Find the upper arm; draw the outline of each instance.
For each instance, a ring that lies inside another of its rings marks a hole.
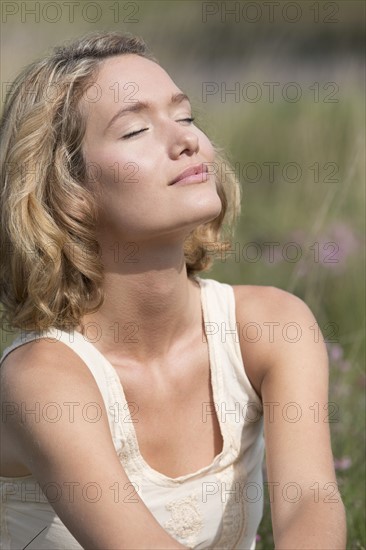
[[[260,389],[263,405],[267,474],[274,534],[280,533],[292,515],[305,499],[332,503],[340,501],[333,462],[329,424],[337,414],[336,404],[328,403],[328,361],[326,348],[321,334],[314,333],[315,318],[306,304],[298,298],[284,291],[269,286],[260,291],[260,299],[252,310],[256,320],[263,328],[262,340],[249,350],[250,368],[258,367],[261,381]],[[242,341],[242,349],[250,347],[250,343]],[[273,330],[270,336],[269,329],[272,325]]]
[[[161,527],[136,493],[131,497],[131,485],[115,451],[103,399],[90,371],[78,356],[64,344],[41,341],[28,344],[12,352],[5,360],[1,368],[2,382],[2,401],[13,405],[12,410],[18,412],[7,417],[5,430],[10,430],[24,462],[43,488],[49,483],[58,488],[60,497],[50,503],[66,526],[83,547],[97,549],[122,548],[182,548]],[[141,523],[148,527],[144,532],[140,528]]]

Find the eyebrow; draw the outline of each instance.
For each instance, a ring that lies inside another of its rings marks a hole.
[[[129,113],[134,112],[140,112],[143,110],[147,110],[152,108],[152,104],[150,102],[142,101],[133,101],[129,106],[125,106],[118,110],[116,114],[111,119],[106,127],[105,131],[107,131],[114,123],[117,119]],[[189,97],[185,93],[180,92],[172,94],[171,98],[170,103],[175,105],[179,104],[184,101],[188,101],[190,103]]]

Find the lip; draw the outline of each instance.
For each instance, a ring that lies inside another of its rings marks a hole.
[[[179,174],[176,178],[171,181],[168,185],[181,185],[191,183],[200,183],[207,180],[208,176],[208,171],[207,166],[203,163],[202,163],[189,167]]]

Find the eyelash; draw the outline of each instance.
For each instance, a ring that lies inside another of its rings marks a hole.
[[[143,128],[143,129],[132,132],[123,136],[123,139],[127,139],[134,136],[139,134],[148,129],[149,128]],[[178,120],[177,122],[186,122],[193,123],[195,119],[194,117],[186,117],[188,118]]]

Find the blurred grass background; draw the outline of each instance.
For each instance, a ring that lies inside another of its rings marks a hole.
[[[2,101],[7,86],[23,66],[46,53],[54,45],[92,30],[120,30],[143,36],[163,66],[177,83],[193,100],[199,125],[219,144],[226,149],[240,179],[242,188],[242,214],[238,224],[232,254],[225,253],[204,276],[232,284],[274,285],[294,293],[306,301],[314,313],[326,339],[330,358],[330,401],[337,405],[336,421],[330,424],[338,482],[347,511],[348,533],[347,549],[365,550],[365,394],[366,380],[364,368],[365,274],[364,242],[365,170],[364,33],[365,25],[365,5],[362,1],[232,2],[167,1],[124,2],[104,0],[97,2],[80,1],[76,2],[2,2],[1,63]],[[267,492],[264,518],[259,529],[257,550],[273,548],[269,501]],[[0,351],[10,343],[14,335],[3,329],[0,334]],[[208,84],[218,92],[205,96]],[[239,97],[224,91],[239,88]],[[273,83],[273,98],[269,94],[269,83]]]

